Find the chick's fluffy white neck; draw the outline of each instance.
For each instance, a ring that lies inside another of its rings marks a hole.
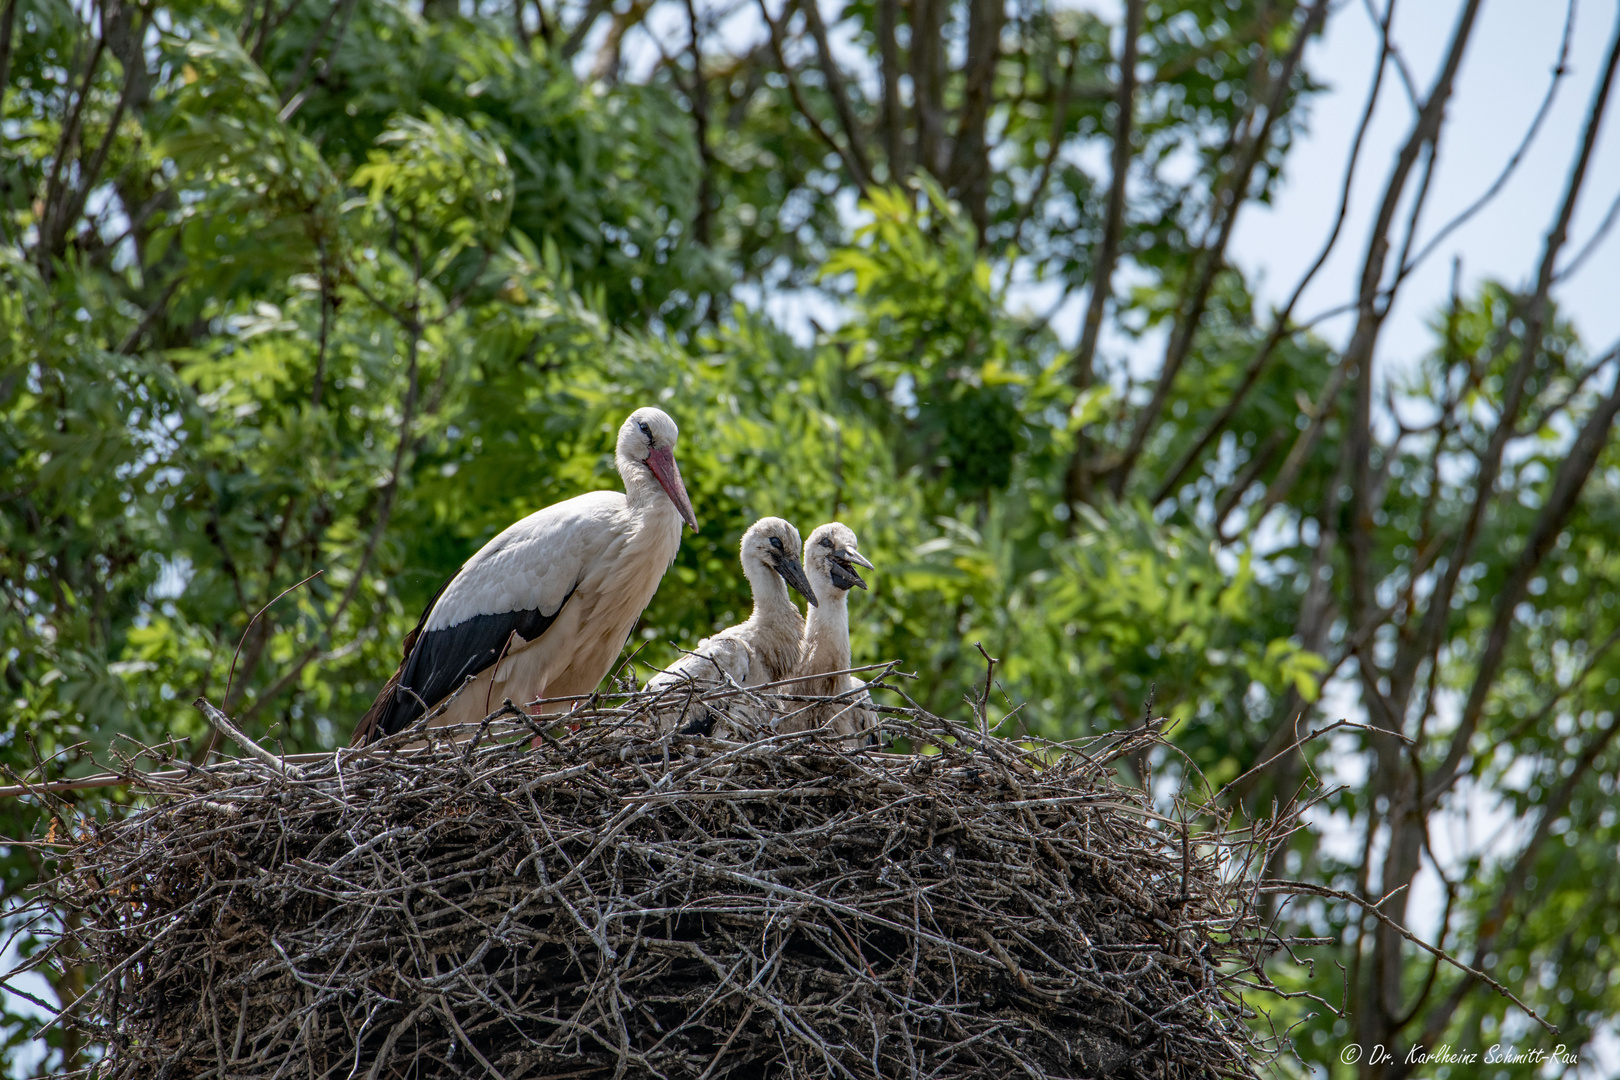
[[[801,674],[818,675],[847,669],[851,662],[847,598],[847,592],[834,586],[824,577],[813,582],[820,604],[812,609],[805,623],[798,670]],[[801,692],[812,694],[832,693],[837,680],[829,678],[824,682],[807,682]]]
[[[754,601],[752,613],[739,630],[760,649],[767,666],[767,675],[771,681],[784,676],[792,669],[798,657],[804,621],[781,576],[760,558],[744,558],[744,573],[751,586]]]

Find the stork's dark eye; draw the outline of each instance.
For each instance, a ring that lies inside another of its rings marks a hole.
[[[779,551],[785,550],[782,540],[778,537],[772,536],[770,539],[770,543],[772,547]]]
[[[642,433],[651,440],[652,438],[650,427],[645,421],[638,421],[638,427]]]
[[[834,547],[833,541],[828,537],[824,537],[820,542],[820,546],[830,549]]]

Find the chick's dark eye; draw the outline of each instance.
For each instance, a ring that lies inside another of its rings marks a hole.
[[[641,432],[650,439],[653,437],[649,426],[646,422],[638,422],[638,426]]]
[[[829,537],[824,537],[820,543],[822,547],[830,549],[834,547],[833,543]]]
[[[774,536],[770,538],[770,543],[772,547],[779,551],[783,550],[784,546],[781,539]]]

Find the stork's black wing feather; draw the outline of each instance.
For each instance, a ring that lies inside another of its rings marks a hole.
[[[478,615],[452,626],[421,633],[403,667],[393,697],[379,718],[379,734],[390,735],[405,728],[462,685],[467,678],[495,664],[515,633],[526,641],[534,641],[553,624],[574,592],[572,588],[556,611],[546,615],[537,609]]]
[[[382,735],[380,724],[391,708],[401,678],[435,605],[454,579],[453,574],[437,589],[424,608],[417,624],[402,640],[401,659],[400,665],[386,683],[371,706],[356,727],[350,745],[355,747],[364,746]]]

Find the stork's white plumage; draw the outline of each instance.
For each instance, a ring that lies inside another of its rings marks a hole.
[[[417,628],[405,639],[402,664],[356,729],[355,746],[400,731],[473,678],[434,724],[476,723],[507,698],[517,703],[590,694],[607,674],[678,550],[683,520],[696,531],[697,524],[674,457],[678,428],[669,416],[654,407],[632,413],[619,430],[615,459],[626,493],[597,491],[549,506],[508,527],[475,554],[430,603]],[[565,711],[566,703],[542,707],[541,711]]]
[[[788,592],[789,585],[815,606],[817,598],[800,563],[801,535],[789,521],[775,517],[765,517],[745,531],[740,544],[740,561],[753,593],[753,610],[748,620],[718,632],[701,643],[698,648],[649,680],[646,690],[663,691],[686,687],[699,690],[730,683],[748,689],[785,678],[799,659],[804,620]],[[688,733],[732,734],[713,730],[713,715],[689,695],[671,695],[676,699],[658,715],[661,729],[677,727]],[[754,715],[747,702],[732,700],[725,711],[736,719]]]
[[[850,588],[867,588],[855,567],[873,568],[871,563],[857,551],[857,535],[843,523],[833,522],[816,528],[805,543],[803,564],[819,602],[805,622],[798,661],[792,673],[796,681],[788,688],[794,694],[834,696],[864,687],[863,682],[846,673],[851,664],[847,599]],[[786,716],[779,725],[780,731],[800,731],[825,726],[841,736],[869,729],[875,717],[855,700],[837,705],[810,705]]]

